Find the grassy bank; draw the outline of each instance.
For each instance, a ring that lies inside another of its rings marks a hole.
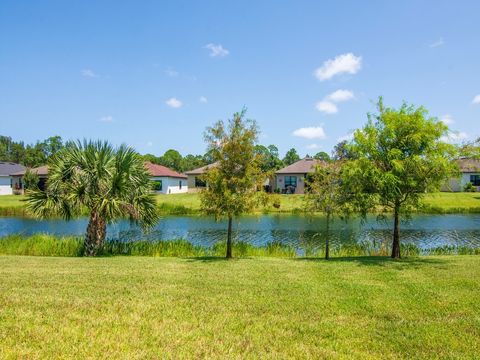
[[[480,291],[480,257],[450,257],[414,258],[400,261],[378,258],[343,259],[331,262],[264,258],[227,261],[209,258],[174,259],[164,258],[76,258],[0,257],[0,358],[11,358],[301,358],[414,359],[453,358],[472,359],[478,356],[480,340],[480,303],[477,298]]]
[[[429,213],[480,213],[480,193],[434,193],[425,195],[424,205],[420,212]],[[200,199],[198,193],[189,193],[185,194],[157,195],[159,213],[163,215],[177,215],[200,214]],[[280,202],[280,207],[269,206],[258,211],[261,213],[303,213],[303,195],[278,195]],[[25,196],[0,196],[0,216],[23,216],[28,215],[25,211]]]
[[[225,242],[219,242],[208,248],[194,245],[183,239],[178,240],[140,241],[125,242],[108,240],[99,254],[103,256],[145,256],[168,257],[183,257],[216,256],[221,257],[225,255]],[[20,235],[10,235],[0,239],[0,255],[58,256],[69,257],[83,256],[84,250],[82,237],[57,237],[46,234],[37,234],[27,237]],[[271,257],[294,258],[298,256],[295,248],[289,245],[277,242],[272,242],[262,246],[257,246],[244,242],[234,242],[234,257]],[[363,242],[358,244],[352,244],[332,245],[330,252],[331,257],[365,256],[388,256],[391,252],[390,247],[383,244],[368,242]],[[437,255],[476,255],[480,254],[480,248],[449,246],[438,247],[423,251],[414,244],[401,244],[402,256]],[[323,247],[306,249],[302,253],[301,257],[314,258],[324,258],[324,251]]]

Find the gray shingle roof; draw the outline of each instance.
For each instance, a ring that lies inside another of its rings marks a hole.
[[[276,170],[276,174],[304,174],[308,173],[313,172],[316,165],[321,165],[325,163],[324,161],[311,158],[305,158],[303,159],[298,161],[277,171]]]
[[[0,162],[0,176],[9,176],[14,173],[17,172],[25,170],[26,168],[22,165],[11,162],[2,162],[4,161]]]
[[[463,158],[457,160],[460,172],[464,173],[479,172],[480,172],[480,159],[475,159]]]
[[[195,169],[188,171],[185,172],[186,175],[200,175],[206,172],[209,168],[217,166],[217,162]]]

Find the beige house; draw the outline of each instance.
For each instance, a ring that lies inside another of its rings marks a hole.
[[[187,180],[188,188],[189,192],[196,192],[206,187],[206,183],[201,179],[201,175],[203,175],[209,168],[214,167],[216,166],[216,162],[202,167],[185,172],[185,175],[187,175]]]
[[[460,192],[464,190],[465,186],[470,183],[478,190],[476,191],[480,191],[480,160],[476,159],[463,158],[457,160],[458,168],[459,166],[460,175],[459,177],[450,179],[446,185],[442,187],[442,191],[447,191]]]
[[[275,189],[277,189],[283,194],[305,194],[305,181],[309,174],[313,173],[316,165],[320,165],[324,164],[324,161],[307,157],[281,169],[276,172]]]
[[[48,165],[44,165],[39,167],[27,169],[25,168],[24,170],[17,172],[11,175],[16,179],[18,179],[18,182],[23,182],[23,178],[25,174],[28,170],[38,176],[38,188],[41,190],[45,190],[47,178],[48,178]],[[23,188],[22,191],[23,193]]]

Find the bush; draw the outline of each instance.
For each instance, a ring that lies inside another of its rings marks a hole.
[[[160,181],[153,181],[152,184],[152,189],[155,191],[161,191],[162,189],[162,181],[158,180]]]
[[[469,182],[464,186],[463,191],[466,192],[476,192],[477,190],[475,186],[470,182]]]

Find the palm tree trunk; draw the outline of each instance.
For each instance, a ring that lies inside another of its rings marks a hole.
[[[231,259],[232,257],[232,218],[231,215],[228,219],[227,241],[226,253],[226,257],[227,259]]]
[[[103,245],[106,235],[106,222],[104,218],[96,212],[92,212],[88,224],[84,242],[84,248],[85,256],[93,256],[97,255],[98,251]]]
[[[327,213],[326,222],[326,230],[325,249],[325,259],[328,260],[329,258],[329,236],[330,218],[330,213]]]
[[[400,247],[400,234],[399,213],[399,208],[397,205],[394,209],[394,227],[393,238],[392,251],[391,258],[393,258],[397,259],[401,258]]]

